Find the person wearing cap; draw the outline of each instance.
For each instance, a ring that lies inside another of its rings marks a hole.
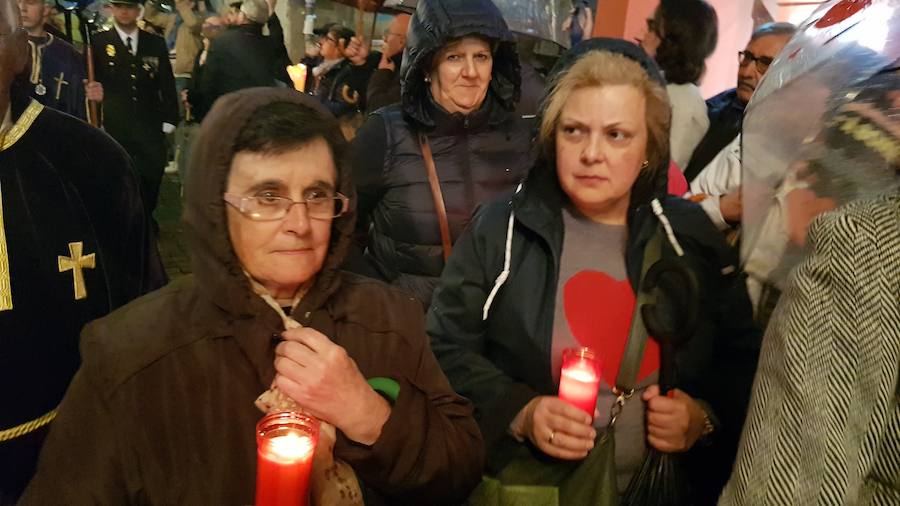
[[[314,29],[313,33],[318,39],[314,50],[317,54],[316,65],[311,68],[309,73],[313,79],[313,87],[306,89],[314,94],[320,82],[330,70],[343,61],[343,54],[339,46],[341,40],[348,41],[354,35],[351,30],[348,36],[345,31],[347,29],[335,22],[329,22],[322,26]],[[333,43],[336,39],[337,43]]]
[[[102,86],[103,124],[106,131],[121,144],[133,159],[141,179],[146,207],[151,213],[156,206],[164,169],[168,161],[165,133],[173,132],[178,121],[178,102],[173,73],[166,44],[163,38],[138,28],[137,22],[140,12],[139,0],[112,0],[110,4],[114,20],[113,28],[96,34],[93,43],[93,56],[96,81]]]
[[[50,0],[18,0],[22,25],[28,33],[28,41],[31,57],[31,63],[29,81],[31,85],[31,97],[43,104],[86,121],[86,109],[85,86],[82,82],[85,78],[85,65],[82,57],[73,46],[45,30],[44,20],[50,8]]]
[[[274,13],[274,1],[271,5],[264,0],[246,0],[241,3],[238,13],[234,17],[235,24],[210,43],[202,73],[189,92],[189,100],[197,117],[202,118],[218,98],[230,92],[253,87],[285,87],[291,82],[286,69],[290,62],[284,44],[280,23]],[[263,25],[269,25],[270,36],[263,34]]]

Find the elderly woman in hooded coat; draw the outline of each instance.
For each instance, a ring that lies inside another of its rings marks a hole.
[[[584,460],[593,447],[599,430],[607,425],[616,395],[612,392],[623,356],[647,243],[661,236],[663,261],[678,258],[698,284],[694,301],[674,279],[662,279],[656,307],[666,328],[680,328],[679,315],[693,310],[698,314],[696,330],[674,356],[678,373],[671,396],[659,395],[660,349],[655,340],[647,340],[634,391],[617,420],[615,465],[619,492],[623,492],[641,463],[648,446],[663,452],[685,452],[697,505],[713,502],[727,479],[743,421],[760,343],[760,332],[753,327],[751,309],[737,259],[701,209],[689,201],[665,196],[670,112],[664,85],[654,62],[637,46],[621,40],[593,39],[577,46],[558,64],[544,104],[540,135],[541,153],[519,192],[484,207],[458,242],[436,290],[426,324],[436,356],[456,391],[473,401],[487,449],[489,472],[499,472],[513,459],[536,455],[570,461]],[[602,383],[595,417],[557,398],[562,349],[585,346],[600,352]]]
[[[530,149],[531,123],[514,113],[520,94],[520,67],[515,40],[498,9],[488,0],[420,0],[410,24],[401,72],[401,102],[375,112],[361,128],[353,144],[353,179],[359,193],[359,228],[368,235],[365,256],[379,276],[417,296],[426,308],[451,246],[466,227],[476,207],[515,187],[533,160]],[[429,163],[434,165],[434,176],[430,176]]]
[[[320,431],[319,449],[352,468],[367,504],[444,503],[463,498],[479,479],[484,449],[468,402],[453,392],[427,345],[422,322],[419,303],[384,283],[337,271],[353,234],[355,194],[342,155],[346,148],[336,120],[314,99],[289,90],[254,88],[223,96],[206,117],[197,138],[187,189],[185,219],[191,242],[194,273],[87,326],[80,341],[83,363],[64,398],[32,482],[21,504],[253,504],[257,454],[255,423],[263,416],[254,401],[272,385],[309,414],[336,429],[336,440]],[[390,379],[399,390],[384,398],[366,380],[375,377]]]

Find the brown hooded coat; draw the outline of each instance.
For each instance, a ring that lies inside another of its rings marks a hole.
[[[257,396],[268,388],[274,378],[274,349],[283,326],[278,314],[252,291],[230,243],[223,197],[237,133],[258,107],[279,101],[302,104],[327,113],[314,100],[290,90],[248,89],[221,98],[207,117],[197,138],[187,189],[185,220],[192,248],[194,273],[85,327],[81,344],[83,363],[67,393],[43,451],[37,474],[21,504],[252,504],[254,499],[256,467],[255,425],[262,415],[253,404]],[[400,393],[378,440],[371,446],[357,444],[339,433],[334,456],[350,464],[363,484],[367,504],[398,503],[433,504],[458,501],[480,480],[484,447],[469,402],[454,393],[427,345],[419,303],[382,283],[337,271],[351,238],[355,217],[352,211],[334,220],[329,254],[312,288],[291,314],[299,323],[315,328],[346,349],[365,377],[391,377],[400,384]],[[338,191],[356,200],[347,169],[339,162]]]

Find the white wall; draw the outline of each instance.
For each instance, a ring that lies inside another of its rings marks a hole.
[[[753,0],[708,0],[716,10],[719,23],[719,35],[717,47],[713,54],[707,61],[707,72],[702,81],[701,86],[704,96],[708,97],[735,86],[737,78],[738,66],[737,52],[743,50],[752,32],[753,24],[752,16]],[[770,7],[770,12],[775,13]]]

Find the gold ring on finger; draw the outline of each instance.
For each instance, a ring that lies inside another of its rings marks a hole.
[[[551,430],[550,433],[548,440],[548,443],[552,445],[554,443],[555,431]]]

